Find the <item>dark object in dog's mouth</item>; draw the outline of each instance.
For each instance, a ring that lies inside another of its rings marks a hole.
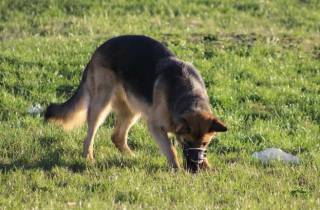
[[[186,166],[187,170],[189,170],[194,173],[198,172],[206,157],[206,149],[204,148],[186,148],[186,146],[183,150],[184,158],[185,156]]]

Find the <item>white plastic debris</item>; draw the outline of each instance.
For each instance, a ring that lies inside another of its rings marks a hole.
[[[32,115],[37,115],[41,113],[42,112],[42,108],[40,104],[35,104],[34,106],[33,104],[30,108],[29,106],[28,113]]]
[[[259,152],[254,152],[252,155],[252,157],[257,159],[264,163],[275,160],[283,161],[287,163],[295,164],[299,164],[300,161],[298,157],[291,154],[285,152],[278,148],[268,148],[264,150]]]

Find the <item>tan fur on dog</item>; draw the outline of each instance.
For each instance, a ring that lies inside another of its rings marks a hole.
[[[193,66],[177,59],[161,44],[147,37],[141,36],[124,36],[110,40],[99,47],[93,55],[85,70],[76,94],[63,104],[52,104],[48,106],[45,115],[47,121],[56,123],[66,129],[70,129],[80,125],[85,121],[88,123],[88,131],[83,143],[83,156],[92,160],[93,156],[94,137],[98,129],[110,112],[114,112],[116,116],[116,124],[111,139],[118,150],[131,155],[133,154],[127,143],[128,131],[141,115],[146,121],[150,132],[162,152],[167,158],[170,165],[175,168],[180,167],[175,147],[171,143],[167,133],[174,133],[182,145],[186,140],[195,147],[206,147],[216,132],[226,131],[226,127],[212,115],[203,80]],[[206,159],[204,163],[205,167],[210,167]],[[149,56],[149,61],[144,59]],[[135,47],[138,51],[132,51]],[[151,65],[154,69],[149,69]]]

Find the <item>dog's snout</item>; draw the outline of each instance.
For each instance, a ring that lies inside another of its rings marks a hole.
[[[202,148],[194,148],[190,147],[186,148],[186,146],[183,151],[185,158],[186,166],[187,170],[188,170],[195,173],[196,172],[200,169],[200,165],[202,164],[206,157],[206,149]]]

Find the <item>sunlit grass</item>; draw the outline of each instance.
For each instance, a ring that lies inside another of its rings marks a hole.
[[[234,1],[149,1],[58,1],[50,0],[29,2],[8,0],[0,2],[0,195],[0,209],[63,209],[68,208],[171,209],[316,209],[320,207],[319,175],[320,155],[320,59],[320,4],[317,0],[303,1]],[[136,124],[130,132],[129,142],[137,157],[131,158],[120,155],[110,141],[114,118],[110,117],[98,132],[95,145],[96,163],[87,163],[81,157],[82,143],[86,130],[86,126],[67,133],[54,126],[44,123],[41,115],[30,115],[27,110],[32,106],[39,104],[44,107],[51,102],[61,102],[69,98],[79,83],[82,71],[94,50],[107,39],[120,34],[143,34],[151,36],[166,44],[179,58],[192,63],[198,68],[205,80],[214,113],[228,125],[229,131],[218,136],[210,146],[208,157],[213,166],[212,170],[194,175],[182,171],[172,172],[147,131],[143,122]],[[251,153],[270,147],[277,147],[301,157],[301,164],[294,166],[281,163],[262,164],[252,159]]]

